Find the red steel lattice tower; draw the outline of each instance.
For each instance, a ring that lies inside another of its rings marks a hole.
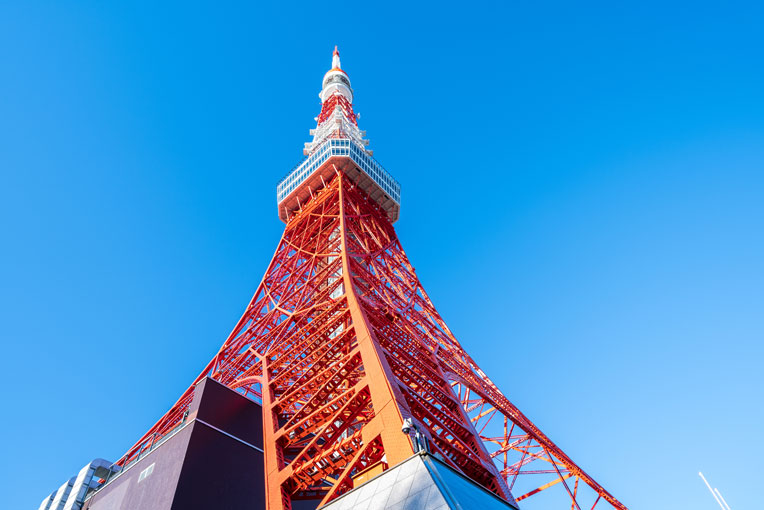
[[[427,296],[392,227],[399,215],[400,185],[374,160],[353,108],[353,92],[335,47],[332,69],[325,75],[320,96],[322,104],[312,142],[305,144],[306,159],[277,186],[278,215],[287,225],[260,286],[230,336],[194,383],[208,376],[263,404],[267,507],[271,510],[291,509],[293,500],[312,500],[323,505],[358,485],[370,473],[382,472],[413,455],[420,442],[400,431],[405,420],[412,420],[433,455],[512,504],[556,490],[571,508],[593,508],[602,502],[620,510],[626,508],[575,463],[507,399],[460,345]],[[194,390],[193,384],[162,419],[130,449],[118,464],[124,468],[185,420]]]

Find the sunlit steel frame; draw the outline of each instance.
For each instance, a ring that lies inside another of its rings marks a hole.
[[[411,439],[400,431],[403,420],[410,417],[427,437],[433,453],[461,472],[507,500],[522,501],[557,485],[566,492],[573,510],[593,501],[592,510],[603,500],[617,510],[626,508],[568,457],[503,395],[460,345],[430,302],[385,213],[339,171],[289,220],[275,254],[251,302],[223,346],[179,400],[118,462],[123,467],[137,460],[159,440],[186,421],[195,383],[207,375],[263,404],[267,502],[269,510],[290,509],[292,500],[317,499],[323,504],[351,489],[369,468],[387,469],[415,453]],[[513,497],[519,477],[539,480],[536,487]]]

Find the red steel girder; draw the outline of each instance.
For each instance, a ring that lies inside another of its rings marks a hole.
[[[553,487],[563,487],[574,510],[590,500],[603,500],[619,510],[626,507],[589,476],[531,422],[498,389],[463,349],[428,298],[384,211],[339,171],[290,220],[260,285],[234,330],[194,382],[208,376],[263,404],[268,509],[289,509],[293,500],[312,499],[326,503],[354,487],[356,474],[376,464],[385,469],[413,455],[413,444],[400,430],[404,418],[413,418],[442,460],[508,501],[519,478],[531,480],[518,502]],[[138,441],[118,463],[124,466],[134,461],[156,441],[184,423],[193,394],[193,384],[161,420]],[[566,482],[573,477],[573,489]]]

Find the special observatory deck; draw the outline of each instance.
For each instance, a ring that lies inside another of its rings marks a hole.
[[[286,223],[290,213],[297,210],[311,199],[312,193],[322,187],[334,175],[335,167],[347,175],[376,202],[380,205],[392,222],[398,221],[400,209],[400,184],[372,157],[362,148],[350,139],[334,138],[327,140],[283,179],[277,186],[277,200],[280,219]]]

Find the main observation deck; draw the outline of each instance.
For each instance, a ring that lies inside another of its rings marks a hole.
[[[329,138],[288,174],[277,186],[277,200],[280,219],[286,223],[290,214],[309,201],[313,192],[323,187],[334,174],[336,169],[342,171],[372,198],[387,214],[391,222],[398,221],[400,208],[400,184],[372,157],[354,141],[348,138]]]

